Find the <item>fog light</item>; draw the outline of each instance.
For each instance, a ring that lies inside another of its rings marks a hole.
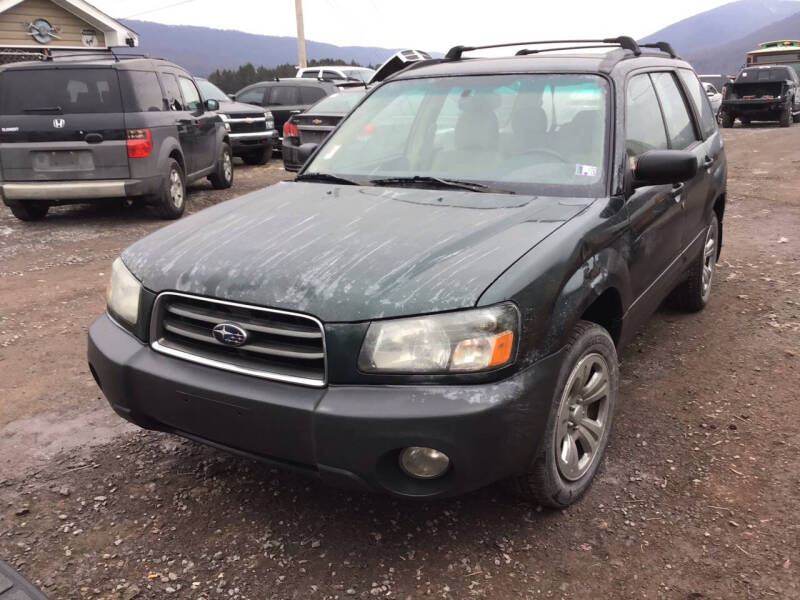
[[[402,470],[409,476],[420,479],[430,479],[439,477],[445,473],[449,467],[450,461],[449,457],[445,454],[433,448],[421,447],[407,447],[400,452],[399,463]]]

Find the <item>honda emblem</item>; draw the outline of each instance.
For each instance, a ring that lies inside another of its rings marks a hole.
[[[60,118],[57,118],[53,119],[53,127],[56,128],[64,128],[66,123],[64,119]]]

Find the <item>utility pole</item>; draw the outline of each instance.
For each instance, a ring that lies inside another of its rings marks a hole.
[[[296,17],[297,25],[297,35],[298,59],[299,67],[303,68],[307,67],[306,50],[305,43],[303,19],[302,0],[295,0]]]

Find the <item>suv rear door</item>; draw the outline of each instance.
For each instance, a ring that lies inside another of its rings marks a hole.
[[[63,65],[48,65],[44,67],[13,68],[0,72],[0,161],[3,181],[41,181],[114,179],[127,179],[130,175],[127,152],[125,124],[117,71],[109,66]]]

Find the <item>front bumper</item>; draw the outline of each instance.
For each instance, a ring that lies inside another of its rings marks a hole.
[[[278,131],[273,129],[264,131],[236,133],[232,132],[228,134],[231,144],[233,154],[236,155],[272,148],[278,143]]]
[[[7,182],[0,184],[0,193],[5,201],[31,201],[42,200],[67,202],[113,198],[121,198],[136,197],[155,193],[159,188],[162,178],[159,176],[150,178],[121,180],[55,181]]]
[[[537,450],[548,417],[561,358],[559,352],[505,380],[489,384],[456,386],[353,386],[331,385],[322,389],[272,382],[203,366],[157,353],[103,315],[89,327],[88,361],[92,372],[115,412],[143,428],[171,432],[221,448],[298,470],[335,484],[387,492],[400,496],[429,498],[463,493],[524,471]],[[397,460],[400,449],[412,445],[434,447],[450,456],[452,468],[438,480],[415,480],[401,472]]]

